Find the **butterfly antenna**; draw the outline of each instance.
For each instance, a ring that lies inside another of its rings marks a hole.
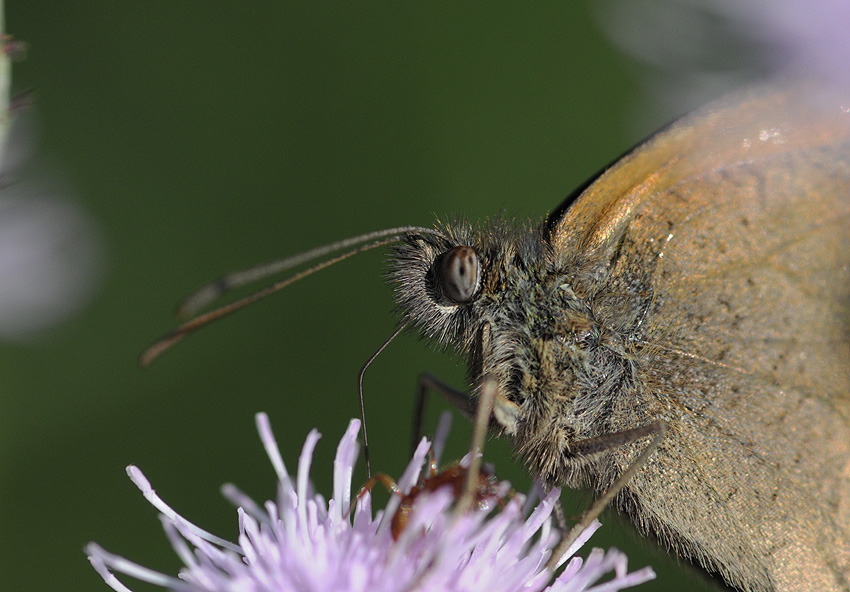
[[[339,251],[360,245],[369,241],[379,241],[364,248],[359,248],[350,252],[350,256],[400,239],[403,235],[414,232],[435,233],[433,229],[409,226],[392,228],[360,235],[318,247],[299,254],[230,273],[215,279],[187,295],[179,302],[175,312],[177,316],[185,318],[195,315],[200,310],[232,290],[274,275]]]
[[[443,236],[439,231],[423,227],[407,226],[372,232],[320,247],[297,255],[222,276],[191,293],[179,303],[177,313],[181,316],[192,315],[205,306],[213,302],[231,290],[323,257],[340,250],[348,248],[348,250],[231,303],[191,319],[177,327],[144,351],[139,360],[140,367],[146,367],[163,353],[195,331],[212,322],[229,315],[308,276],[354,255],[399,241],[406,235],[416,233]]]

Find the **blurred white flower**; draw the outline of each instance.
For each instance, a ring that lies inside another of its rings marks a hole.
[[[614,592],[655,578],[649,567],[628,574],[626,556],[617,550],[593,550],[587,560],[574,557],[554,583],[545,565],[559,538],[550,526],[550,514],[559,492],[552,492],[530,513],[523,510],[524,496],[514,496],[496,515],[483,508],[456,517],[452,488],[441,488],[416,494],[407,524],[396,540],[391,531],[391,518],[401,502],[399,496],[392,496],[387,508],[372,515],[370,491],[355,499],[353,519],[349,516],[352,474],[358,450],[359,421],[353,420],[338,446],[333,475],[333,497],[328,501],[310,489],[309,475],[314,449],[320,437],[314,429],[309,435],[301,454],[296,476],[289,476],[264,413],[256,416],[261,438],[278,476],[278,500],[266,502],[262,508],[232,486],[225,486],[224,492],[238,507],[240,537],[236,544],[221,539],[193,525],[165,504],[136,467],[128,467],[129,476],[161,514],[168,538],[185,566],[177,577],[151,570],[108,552],[92,542],[86,549],[91,563],[113,590],[129,592],[115,574],[122,574],[172,590],[196,592],[317,592],[336,591],[389,592],[405,590],[474,591],[499,592],[503,591]],[[424,439],[397,486],[407,493],[416,485],[430,445]],[[584,533],[569,554],[573,554],[587,539],[599,523]],[[604,584],[595,585],[602,577],[609,577]]]
[[[608,1],[594,4],[599,22],[612,41],[624,51],[649,67],[646,73],[652,102],[665,112],[684,112],[754,79],[780,74],[796,76],[816,77],[824,83],[842,86],[850,86],[850,36],[846,33],[850,19],[850,2],[844,0],[649,0],[642,2]]]
[[[77,205],[64,198],[18,184],[0,189],[0,303],[0,339],[19,340],[44,330],[78,311],[91,295],[95,284],[99,265],[99,249],[92,223]]]

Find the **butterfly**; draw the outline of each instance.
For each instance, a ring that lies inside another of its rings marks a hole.
[[[375,246],[394,243],[389,264],[401,325],[462,354],[468,362],[472,407],[477,386],[487,377],[499,391],[490,430],[511,440],[516,452],[534,476],[549,485],[614,490],[614,504],[642,530],[744,591],[850,591],[850,97],[806,82],[784,81],[755,86],[720,100],[676,122],[633,150],[537,223],[500,219],[474,224],[461,220],[429,228],[403,227],[362,236],[218,280],[190,296],[183,308],[194,312],[231,287],[320,258],[324,261],[238,302],[188,322],[154,345],[142,358],[145,363],[199,327],[334,262]]]

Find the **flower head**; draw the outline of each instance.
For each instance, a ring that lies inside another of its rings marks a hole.
[[[655,576],[649,567],[627,574],[627,557],[615,549],[604,552],[595,548],[586,561],[573,557],[555,582],[545,564],[559,540],[549,518],[559,493],[551,491],[533,511],[524,510],[525,497],[518,495],[511,498],[497,514],[482,508],[458,515],[453,510],[455,495],[450,487],[417,493],[404,528],[394,538],[390,522],[402,499],[393,495],[386,508],[373,513],[369,490],[355,497],[352,516],[351,480],[358,450],[359,421],[353,419],[339,444],[334,464],[333,496],[329,501],[312,491],[309,478],[313,452],[321,435],[315,430],[310,432],[302,450],[295,477],[289,476],[264,413],[257,415],[258,429],[279,481],[277,500],[260,506],[229,484],[223,488],[224,494],[238,506],[239,536],[237,543],[225,541],[188,522],[157,496],[139,469],[128,466],[128,474],[149,501],[160,511],[168,538],[185,565],[177,578],[145,568],[90,543],[86,548],[92,565],[115,591],[129,592],[115,574],[123,574],[173,590],[192,592],[270,592],[438,590],[455,591],[577,591],[612,592],[650,580]],[[416,484],[430,444],[424,439],[397,485],[402,492],[409,492]],[[575,543],[577,549],[598,526],[598,522]],[[594,583],[613,571],[613,579],[594,587]]]

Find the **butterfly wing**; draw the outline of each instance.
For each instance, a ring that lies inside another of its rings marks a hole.
[[[663,540],[713,568],[745,590],[847,590],[850,573],[850,115],[840,99],[800,83],[760,87],[715,104],[675,124],[621,160],[585,191],[554,227],[551,239],[556,256],[604,282],[586,289],[605,323],[616,325],[629,318],[638,389],[615,405],[608,428],[619,431],[654,418],[666,419],[672,429],[661,448],[628,487],[621,501],[639,525],[658,533]],[[613,453],[617,470],[624,471],[635,451]]]

